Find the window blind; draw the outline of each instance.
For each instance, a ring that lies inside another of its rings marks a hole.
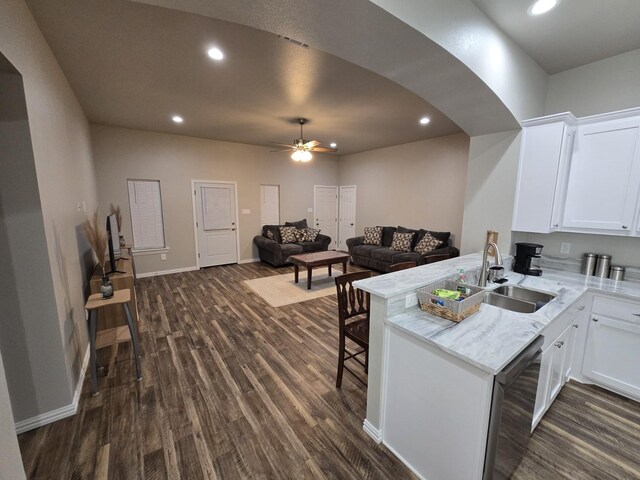
[[[279,225],[280,221],[279,208],[279,185],[260,185],[261,201],[261,225]]]
[[[128,180],[128,186],[130,209],[132,224],[134,248],[138,250],[165,248],[163,217],[160,186],[160,182],[156,180]]]

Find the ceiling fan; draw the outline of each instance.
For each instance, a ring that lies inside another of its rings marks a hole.
[[[284,144],[276,142],[271,142],[271,143],[285,147],[284,149],[272,151],[277,152],[292,150],[293,152],[291,157],[294,161],[303,162],[307,162],[311,160],[312,156],[311,152],[319,152],[323,153],[332,152],[337,152],[337,148],[322,147],[320,141],[314,140],[308,141],[303,138],[303,125],[309,121],[303,118],[297,119],[300,126],[300,138],[294,140],[292,144]]]

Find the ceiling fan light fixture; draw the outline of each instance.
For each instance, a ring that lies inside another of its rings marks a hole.
[[[312,154],[308,150],[302,149],[296,149],[291,156],[291,157],[294,161],[301,162],[307,162],[311,160],[312,158]]]

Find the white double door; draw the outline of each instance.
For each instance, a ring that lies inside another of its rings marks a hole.
[[[328,248],[330,249],[347,250],[346,239],[355,236],[355,216],[356,212],[355,208],[356,186],[350,186],[338,187],[336,186],[314,186],[314,222],[315,228],[319,228],[324,235],[328,235],[332,241]]]
[[[222,183],[193,181],[195,226],[197,234],[197,263],[200,268],[204,267],[237,263],[238,259],[238,243],[236,197],[236,188],[235,183]]]

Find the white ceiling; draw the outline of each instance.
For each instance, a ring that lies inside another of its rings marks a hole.
[[[272,9],[297,21],[282,30],[310,38],[311,48],[303,48],[286,42],[273,33],[214,18],[226,14],[230,4],[211,2],[197,5],[214,5],[213,13],[200,15],[174,9],[179,7],[166,8],[123,0],[26,0],[89,119],[93,123],[268,146],[273,141],[286,144],[299,136],[296,117],[311,119],[305,130],[305,138],[338,143],[339,154],[348,154],[460,132],[459,126],[423,98],[432,99],[473,135],[512,128],[514,118],[484,83],[439,46],[365,0],[338,1],[331,10],[307,1],[307,17],[292,9],[303,8],[298,0],[285,0],[269,5],[245,6],[263,17]],[[640,47],[640,28],[635,27],[640,16],[640,0],[563,0],[557,9],[541,17],[531,18],[525,13],[532,0],[456,0],[472,1],[546,71],[553,73]],[[325,49],[350,59],[364,55],[371,61],[358,64],[380,71],[385,77],[313,47],[317,28],[332,31],[331,25],[341,25],[359,16],[353,12],[360,12],[360,19],[347,31],[360,33],[351,38],[337,27],[335,34],[338,47]],[[214,63],[205,56],[207,47],[218,44],[227,56],[222,63]],[[186,119],[180,126],[173,123],[169,117],[178,113]],[[423,114],[433,119],[427,127],[417,124]],[[306,19],[310,15],[317,20],[311,25]]]
[[[527,14],[527,10],[534,0],[471,0],[549,74],[556,73],[632,50],[640,48],[640,0],[562,0],[558,7],[544,15],[532,17]]]
[[[296,46],[264,31],[207,17],[121,0],[26,0],[89,119],[93,123],[268,146],[270,141],[289,143],[300,135],[295,117],[305,117],[311,120],[305,128],[305,138],[337,143],[340,155],[446,135],[460,131],[457,125],[426,101],[390,80],[336,57],[315,49]],[[210,45],[218,45],[227,54],[224,61],[216,64],[207,58],[206,51]],[[174,114],[184,116],[184,124],[176,125],[169,118]],[[432,117],[429,126],[421,126],[417,121],[424,115]]]

